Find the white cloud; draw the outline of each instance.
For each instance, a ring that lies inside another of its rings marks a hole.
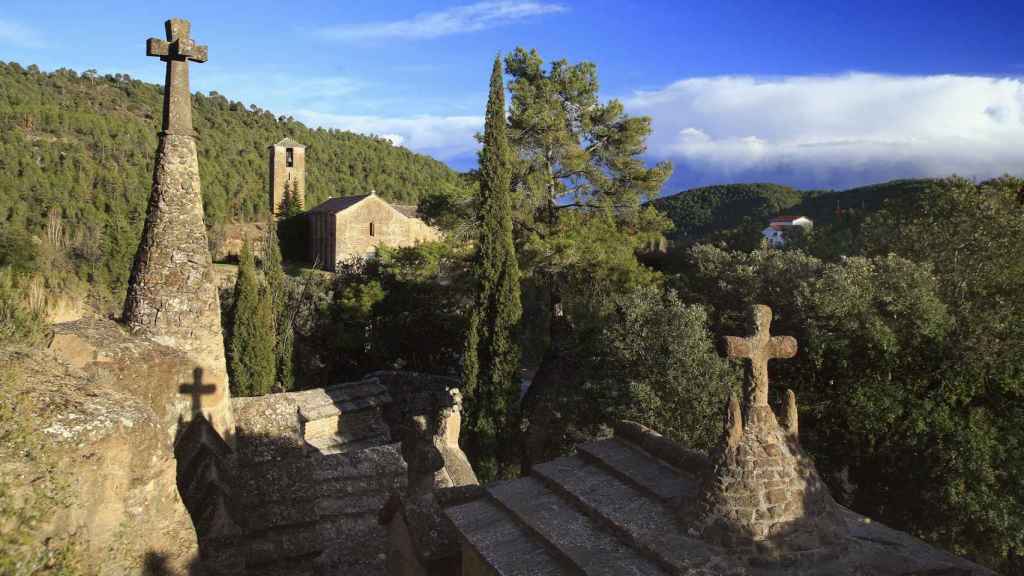
[[[397,134],[379,134],[380,137],[384,139],[389,141],[393,146],[403,146],[405,139],[401,135]]]
[[[400,117],[391,117],[364,115],[345,115],[325,113],[309,110],[301,110],[295,114],[296,118],[310,125],[344,130],[386,138],[396,145],[404,146],[415,151],[429,154],[441,160],[447,160],[472,153],[478,148],[474,135],[483,128],[483,118],[476,116],[445,116],[423,115]]]
[[[564,12],[566,8],[559,4],[530,1],[516,1],[489,1],[456,7],[436,12],[426,12],[418,14],[410,19],[385,22],[375,22],[326,28],[319,30],[320,35],[328,38],[346,40],[406,39],[431,39],[456,34],[479,31],[511,23],[525,18],[552,13]]]
[[[762,79],[747,77],[715,77],[680,80],[660,90],[636,93],[624,101],[630,113],[652,115],[653,133],[648,143],[652,156],[677,160],[679,169],[704,172],[704,180],[735,181],[751,174],[785,173],[801,181],[793,184],[863,183],[888,177],[940,176],[955,173],[967,176],[987,177],[1007,173],[1024,174],[1024,83],[1021,79],[959,76],[893,76],[855,73],[836,76],[805,76]]]
[[[45,46],[42,40],[42,36],[35,29],[20,23],[13,21],[0,19],[0,45],[12,45],[24,48],[41,48]]]
[[[306,76],[288,73],[272,72],[245,73],[237,72],[229,72],[217,67],[207,67],[193,74],[193,86],[200,90],[224,92],[230,87],[231,97],[264,106],[278,106],[290,104],[326,101],[335,101],[340,98],[347,98],[365,89],[369,85],[361,80],[345,76]]]

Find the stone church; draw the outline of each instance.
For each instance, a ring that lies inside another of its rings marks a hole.
[[[441,233],[417,217],[416,206],[391,205],[371,191],[371,194],[330,198],[312,209],[307,214],[308,222],[310,259],[325,270],[336,271],[339,262],[373,256],[378,246],[402,247],[439,239]]]
[[[328,271],[336,271],[339,262],[373,256],[378,246],[402,247],[440,239],[440,232],[419,218],[415,206],[389,204],[372,190],[369,194],[332,197],[310,209],[305,214],[309,261]],[[285,138],[269,147],[270,185],[271,210],[278,214],[287,189],[291,191],[301,204],[305,206],[305,146],[290,138]]]

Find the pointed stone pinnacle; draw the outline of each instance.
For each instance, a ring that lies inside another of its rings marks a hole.
[[[787,432],[793,440],[798,438],[799,427],[798,420],[798,413],[795,393],[790,389],[786,389],[786,415],[785,419]]]
[[[124,306],[123,321],[133,333],[187,353],[195,364],[189,368],[202,375],[202,380],[179,392],[177,382],[173,394],[180,394],[177,402],[180,414],[189,422],[196,414],[202,414],[228,443],[232,442],[234,428],[220,314],[220,305],[204,220],[196,141],[191,132],[191,102],[187,86],[187,60],[205,61],[206,49],[187,40],[189,29],[187,20],[172,20],[167,23],[168,41],[150,41],[149,52],[167,61],[169,70],[164,94],[165,116],[157,154],[156,167],[142,236],[134,261]],[[190,390],[203,390],[190,398]],[[179,66],[173,75],[171,65]]]
[[[725,444],[731,449],[735,449],[739,444],[743,434],[742,417],[740,408],[740,404],[734,392],[728,403],[725,425]]]

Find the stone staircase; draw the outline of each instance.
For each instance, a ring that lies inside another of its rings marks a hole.
[[[323,390],[323,395],[313,395],[299,406],[299,421],[303,438],[309,446],[322,454],[327,455],[363,449],[389,442],[390,433],[381,416],[381,407],[391,401],[388,391],[375,379],[340,384]]]
[[[220,564],[244,567],[235,572],[253,576],[312,576],[337,573],[384,574],[386,529],[378,524],[377,516],[393,490],[405,487],[407,470],[398,444],[391,444],[389,431],[381,416],[381,406],[390,401],[387,391],[375,378],[321,389],[234,400],[238,433],[236,437],[237,462],[233,476],[235,515],[241,534],[203,543],[203,555],[213,562],[228,557]],[[327,562],[321,560],[322,552],[331,548],[333,557]]]
[[[676,524],[677,501],[697,488],[695,478],[628,442],[616,438],[580,445],[577,454],[534,466],[529,477],[488,485],[486,497],[448,510],[463,534],[474,533],[472,540],[482,556],[502,564],[494,567],[501,573],[614,575],[627,574],[658,576],[710,569],[716,561],[703,550],[702,544],[681,531],[665,529]]]
[[[241,470],[239,502],[245,510],[246,566],[248,574],[314,575],[323,573],[316,561],[326,548],[342,546],[344,568],[366,574],[382,574],[386,539],[385,529],[377,523],[377,515],[392,490],[405,485],[405,466],[397,445],[391,444],[325,455],[314,452],[304,458],[291,461],[264,463]]]

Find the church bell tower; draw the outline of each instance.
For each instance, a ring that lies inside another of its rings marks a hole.
[[[293,196],[301,206],[305,206],[305,146],[287,137],[269,147],[270,194],[271,210],[275,216],[279,214],[282,202],[286,196],[286,190],[290,190]]]

